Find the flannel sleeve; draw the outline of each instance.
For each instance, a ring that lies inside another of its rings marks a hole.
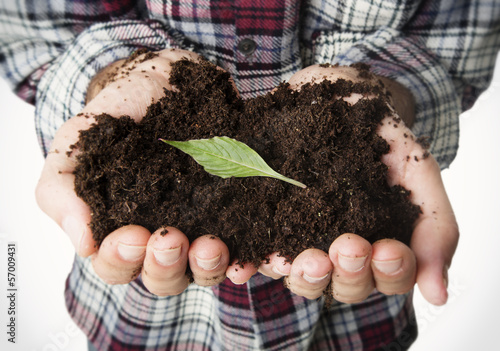
[[[88,0],[84,2],[67,0],[37,0],[36,2],[28,0],[0,0],[0,76],[6,80],[14,92],[21,98],[29,103],[34,104],[38,84],[41,78],[52,62],[63,53],[66,47],[86,28],[95,23],[122,19],[138,19],[144,6],[141,0]]]
[[[35,105],[35,121],[39,142],[45,156],[56,131],[68,119],[79,112],[84,106],[87,88],[93,76],[103,68],[115,61],[128,56],[133,52],[141,48],[156,50],[172,47],[186,47],[186,43],[179,43],[179,38],[166,24],[148,19],[142,19],[145,7],[140,0],[91,0],[84,2],[72,1],[41,0],[36,2],[0,0],[0,76],[6,80],[13,91],[24,100]]]
[[[442,168],[448,167],[456,155],[459,138],[459,115],[489,84],[493,71],[497,52],[500,48],[500,7],[496,0],[450,1],[446,0],[436,1],[407,2],[407,6],[397,5],[391,1],[381,3],[379,8],[363,6],[364,0],[356,0],[354,10],[343,9],[344,17],[352,20],[341,22],[340,30],[323,30],[316,39],[313,61],[318,62],[331,62],[345,65],[357,62],[363,62],[370,65],[374,73],[397,81],[408,88],[412,92],[416,102],[416,121],[412,129],[417,136],[428,136],[431,143],[431,151]],[[374,23],[379,25],[370,27]]]

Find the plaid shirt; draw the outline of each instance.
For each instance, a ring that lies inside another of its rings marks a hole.
[[[22,1],[0,0],[0,73],[21,98],[36,105],[36,124],[42,150],[46,153],[55,132],[62,123],[83,109],[88,83],[100,69],[142,47],[154,50],[177,47],[195,51],[232,73],[242,97],[251,97],[267,92],[302,68],[315,63],[368,63],[376,74],[396,80],[411,90],[418,104],[414,134],[430,136],[431,150],[443,169],[453,160],[458,144],[458,117],[488,85],[500,45],[500,2],[495,0],[351,0],[305,0],[301,2],[289,0],[191,1],[131,0],[52,0]],[[96,276],[88,259],[77,258],[67,282],[66,296],[69,312],[99,350],[347,350],[406,349],[416,337],[416,325],[410,295],[386,296],[374,292],[363,304],[334,304],[326,308],[322,299],[310,301],[292,294],[279,282],[257,274],[246,284],[237,287],[228,280],[213,288],[192,285],[179,296],[157,297],[147,291],[139,278],[127,285],[111,286],[105,284]],[[244,39],[251,39],[256,45],[253,51],[241,51],[238,44]]]

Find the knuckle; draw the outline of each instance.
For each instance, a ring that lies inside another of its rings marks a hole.
[[[363,302],[368,296],[364,297],[343,296],[342,296],[334,294],[333,298],[337,301],[348,304],[351,304]]]
[[[178,284],[174,284],[170,287],[170,283],[168,287],[162,286],[147,285],[145,282],[146,287],[151,294],[162,297],[169,296],[179,295],[185,291],[189,284],[187,280],[184,282],[179,282]]]
[[[98,273],[99,278],[105,283],[109,285],[117,285],[126,284],[133,280],[133,278],[128,278],[124,276],[117,276],[113,275],[101,274]]]
[[[367,275],[371,272],[360,272],[363,274],[354,274],[344,273],[340,274],[336,270],[332,276],[332,280],[335,285],[344,287],[357,288],[361,288],[369,284],[373,285],[372,279],[371,275]]]
[[[206,287],[210,286],[214,286],[219,284],[225,280],[227,275],[223,274],[214,276],[209,276],[199,275],[193,274],[193,278],[195,283],[200,286],[206,286]]]
[[[414,285],[414,281],[398,281],[394,282],[387,282],[379,283],[379,281],[376,285],[377,290],[382,293],[386,295],[399,295],[404,294],[408,292],[412,289]]]
[[[318,289],[310,289],[291,286],[289,286],[289,290],[293,293],[299,296],[312,300],[316,299],[320,297],[324,294],[324,288]]]
[[[92,255],[92,264],[94,271],[101,280],[105,283],[109,285],[113,285],[126,284],[130,282],[136,278],[140,274],[142,266],[129,268],[118,268],[110,266],[107,264],[102,262],[98,259],[96,255]]]
[[[168,276],[161,274],[151,274],[152,270],[142,268],[142,282],[149,292],[157,296],[169,296],[178,295],[184,291],[189,285],[189,280],[185,273],[173,272],[175,273]]]
[[[332,293],[334,298],[339,301],[346,303],[354,303],[363,301],[371,294],[375,287],[375,284],[372,282],[366,282],[362,284],[339,284],[334,281],[332,284]]]
[[[290,277],[285,277],[284,281],[284,285],[293,293],[299,296],[301,296],[311,300],[316,299],[323,295],[330,284],[330,280],[325,280],[324,282],[312,284],[302,279],[298,279],[288,276]]]
[[[321,292],[312,293],[308,293],[302,296],[305,297],[306,299],[313,300],[314,300],[322,296],[323,294],[322,290]]]

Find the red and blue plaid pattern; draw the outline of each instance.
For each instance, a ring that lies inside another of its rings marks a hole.
[[[496,0],[351,0],[226,0],[217,1],[203,0],[170,1],[154,0],[0,0],[0,74],[22,98],[36,105],[36,123],[41,147],[46,154],[56,130],[68,119],[82,110],[89,81],[100,69],[140,48],[155,50],[178,47],[195,51],[231,73],[243,98],[253,97],[267,92],[302,68],[317,63],[369,63],[375,73],[398,81],[412,91],[418,107],[414,133],[431,137],[431,150],[444,169],[453,160],[458,144],[458,117],[463,108],[467,108],[488,85],[500,45],[500,3]],[[89,260],[77,258],[67,282],[66,296],[69,312],[99,350],[361,350],[406,349],[416,337],[416,327],[410,295],[386,296],[374,292],[366,302],[351,305],[336,303],[326,308],[322,299],[311,301],[296,296],[283,287],[282,283],[256,274],[247,284],[237,286],[227,280],[212,289],[191,285],[181,296],[157,297],[147,291],[139,278],[127,285],[111,286],[104,284],[94,273]],[[243,39],[251,39],[256,45],[252,52],[241,52],[238,47]]]
[[[329,307],[325,308],[323,299],[309,300],[296,296],[283,286],[282,281],[268,278],[258,274],[245,285],[234,285],[228,280],[213,288],[192,285],[181,295],[169,297],[157,297],[147,291],[139,278],[127,285],[106,285],[95,275],[90,260],[77,258],[67,283],[66,297],[69,311],[77,323],[85,332],[98,350],[323,350],[377,350],[387,345],[398,348],[403,343],[397,338],[403,334],[406,348],[416,337],[416,324],[410,295],[390,296],[375,293],[362,303],[349,305],[335,302]]]

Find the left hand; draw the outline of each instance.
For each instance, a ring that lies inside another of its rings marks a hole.
[[[359,235],[348,233],[340,236],[331,244],[328,254],[318,249],[308,249],[299,254],[292,263],[285,262],[285,258],[272,254],[268,263],[260,265],[259,270],[264,275],[277,279],[285,276],[290,290],[299,295],[312,299],[320,297],[331,281],[333,297],[340,302],[351,303],[364,301],[375,289],[385,294],[401,294],[409,292],[417,282],[422,294],[431,304],[442,305],[447,301],[447,273],[458,242],[459,233],[454,214],[442,181],[439,167],[432,155],[423,159],[424,149],[417,142],[410,129],[402,123],[398,129],[387,123],[394,117],[388,115],[377,132],[390,143],[391,148],[389,153],[383,156],[382,161],[389,167],[388,180],[390,185],[400,184],[411,191],[411,201],[421,206],[422,213],[416,223],[412,237],[410,247],[395,239],[384,239],[371,244]],[[356,70],[348,67],[329,67],[311,66],[295,74],[290,81],[291,88],[297,89],[308,81],[327,79],[334,81],[339,78],[343,78],[355,81],[359,80]],[[243,269],[229,267],[227,275],[234,282],[244,282],[257,268],[250,267]],[[394,100],[408,98],[404,96],[404,91],[391,91]],[[354,94],[345,99],[353,104],[362,96]],[[405,101],[398,100],[394,105],[405,106]]]
[[[88,129],[96,121],[94,116],[105,113],[118,118],[126,114],[138,122],[145,114],[152,100],[158,101],[164,94],[163,89],[175,89],[169,82],[172,63],[183,58],[196,60],[200,57],[192,52],[176,49],[166,49],[156,53],[155,57],[148,59],[144,56],[140,56],[131,61],[121,60],[107,67],[94,77],[88,90],[87,103],[81,113],[65,122],[57,132],[46,160],[36,191],[36,198],[41,209],[63,228],[74,245],[77,254],[82,257],[91,257],[94,272],[107,284],[126,284],[132,281],[141,273],[143,283],[150,292],[159,296],[177,295],[183,292],[191,282],[185,273],[187,265],[191,268],[194,282],[200,285],[214,285],[225,279],[229,258],[229,252],[226,246],[221,240],[208,235],[200,237],[190,243],[186,235],[178,229],[173,227],[159,228],[152,233],[147,229],[138,225],[129,225],[118,228],[109,234],[97,248],[89,223],[91,219],[91,209],[83,200],[76,195],[74,183],[75,177],[76,155],[79,151],[70,147],[78,141],[80,131]],[[162,232],[165,228],[168,232],[167,236]],[[115,73],[114,79],[108,79]],[[65,153],[72,150],[69,156]]]

